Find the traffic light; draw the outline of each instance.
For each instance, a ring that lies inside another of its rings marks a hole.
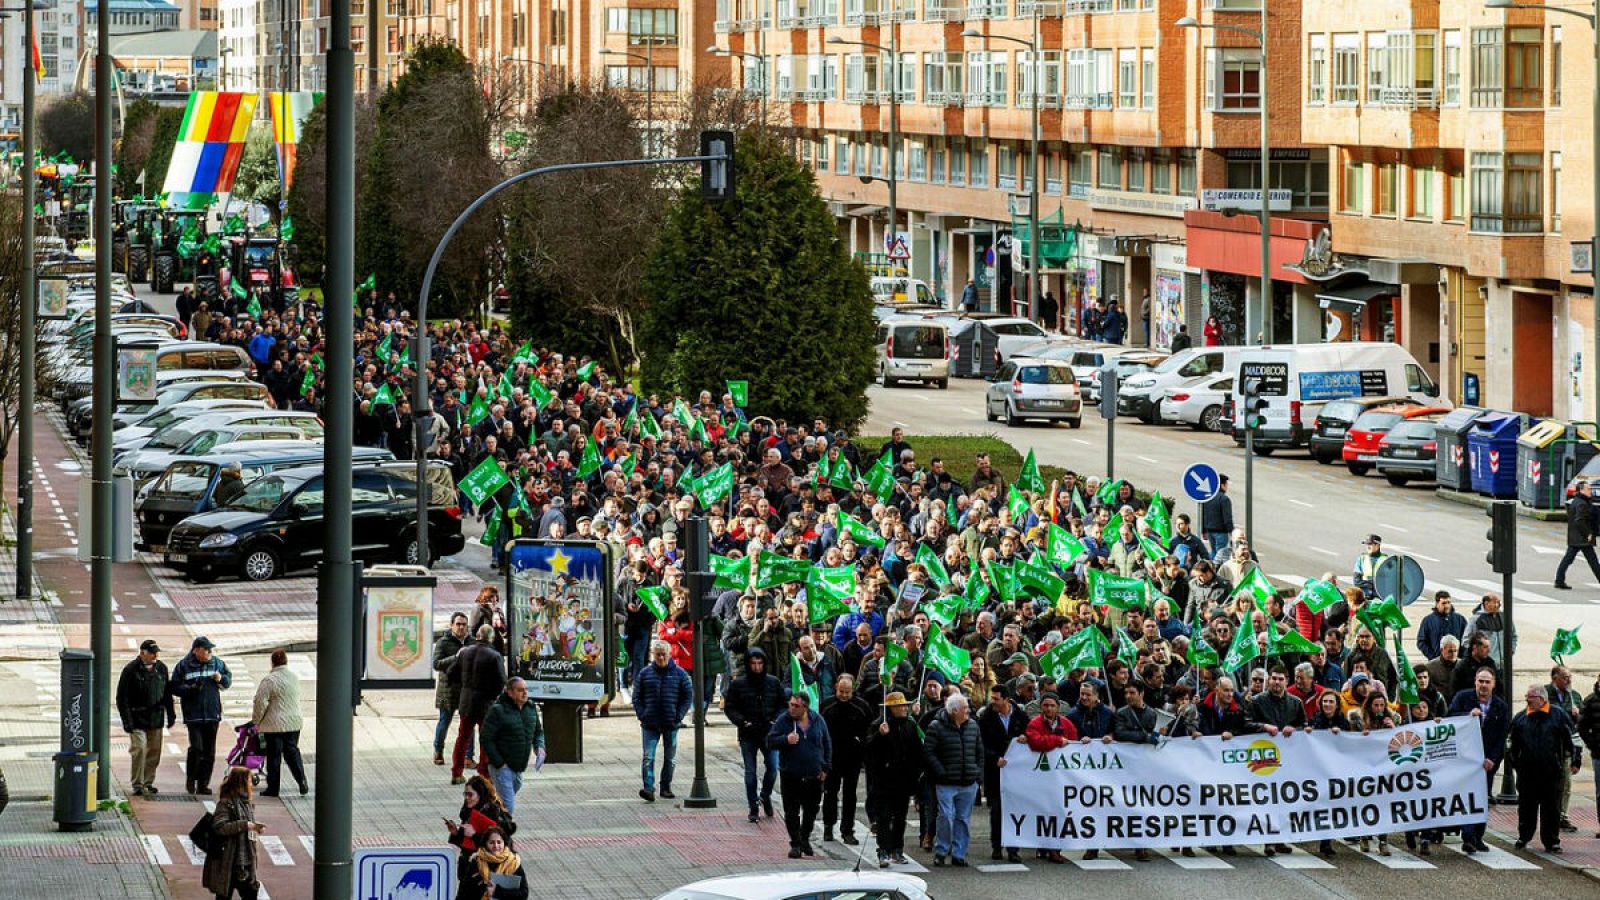
[[[1492,523],[1485,535],[1491,545],[1485,558],[1494,572],[1502,574],[1515,574],[1517,565],[1516,552],[1516,500],[1498,500],[1491,503],[1486,512]]]
[[[1245,430],[1250,431],[1260,430],[1265,420],[1265,411],[1268,405],[1268,400],[1259,394],[1261,385],[1259,379],[1248,379],[1243,382],[1240,411],[1242,415]]]
[[[701,188],[703,199],[712,202],[730,201],[734,196],[734,134],[730,131],[701,131],[701,157],[721,156],[726,158],[701,160]]]

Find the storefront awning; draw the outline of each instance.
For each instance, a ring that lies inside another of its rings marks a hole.
[[[1382,296],[1393,296],[1399,294],[1399,287],[1391,284],[1369,281],[1353,285],[1329,289],[1315,295],[1320,307],[1331,311],[1352,313],[1360,311],[1374,298]]]

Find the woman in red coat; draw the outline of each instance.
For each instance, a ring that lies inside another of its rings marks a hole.
[[[688,592],[680,587],[674,591],[668,618],[657,623],[656,637],[669,645],[672,657],[678,666],[689,672],[693,672],[693,645],[694,627],[688,607]]]

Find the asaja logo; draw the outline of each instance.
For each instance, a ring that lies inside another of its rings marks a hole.
[[[1424,750],[1422,737],[1412,730],[1406,729],[1395,732],[1388,745],[1388,756],[1394,764],[1401,765],[1419,762],[1422,758]]]
[[[1254,774],[1265,776],[1276,772],[1282,763],[1278,747],[1270,740],[1261,739],[1253,742],[1243,749],[1222,749],[1221,760],[1224,764],[1245,766]]]

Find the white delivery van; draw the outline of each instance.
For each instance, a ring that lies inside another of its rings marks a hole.
[[[929,286],[923,280],[898,276],[875,276],[870,279],[870,287],[874,295],[874,302],[881,305],[896,305],[913,304],[931,306],[937,306],[937,302]]]
[[[1341,342],[1240,348],[1233,391],[1233,435],[1236,444],[1244,444],[1244,412],[1241,400],[1248,379],[1260,385],[1259,395],[1266,400],[1262,424],[1254,436],[1254,447],[1262,451],[1306,447],[1320,408],[1327,401],[1351,397],[1405,397],[1436,406],[1440,388],[1405,348],[1393,342]]]
[[[935,319],[889,319],[878,325],[877,340],[878,372],[880,383],[886,387],[892,387],[904,380],[918,380],[944,389],[948,387],[950,371],[949,332],[946,324]]]
[[[1234,372],[1241,354],[1249,348],[1237,346],[1214,346],[1210,347],[1192,347],[1170,356],[1150,371],[1131,375],[1118,387],[1118,415],[1134,416],[1147,423],[1157,422],[1155,404],[1163,395],[1166,389],[1203,377]]]

